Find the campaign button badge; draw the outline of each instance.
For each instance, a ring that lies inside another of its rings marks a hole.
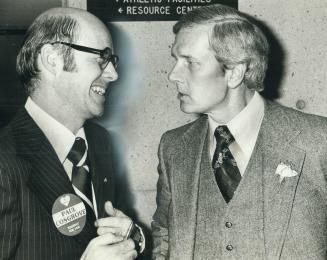
[[[63,234],[69,236],[73,236],[79,234],[83,229],[85,225],[86,221],[86,209],[84,204],[82,200],[77,196],[73,194],[64,194],[57,198],[53,205],[52,210],[52,218],[55,225],[58,230]]]

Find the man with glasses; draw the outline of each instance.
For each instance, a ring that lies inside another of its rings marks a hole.
[[[105,95],[109,84],[118,78],[117,70],[118,56],[114,55],[111,36],[107,28],[98,18],[83,10],[68,8],[55,8],[42,13],[28,29],[24,42],[17,58],[17,71],[28,93],[28,98],[24,107],[19,111],[14,119],[0,134],[0,259],[28,259],[32,260],[68,259],[134,259],[144,245],[142,231],[124,214],[112,206],[116,204],[119,190],[115,182],[117,171],[115,161],[116,154],[113,149],[112,139],[106,130],[87,120],[103,115],[104,109]]]

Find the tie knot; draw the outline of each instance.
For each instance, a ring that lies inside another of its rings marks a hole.
[[[86,150],[86,146],[85,141],[83,138],[77,137],[67,157],[75,166],[80,162],[84,155]]]
[[[226,145],[228,146],[235,140],[233,136],[230,132],[227,126],[225,125],[221,125],[216,128],[214,133],[217,143],[217,145],[221,145],[222,146]]]

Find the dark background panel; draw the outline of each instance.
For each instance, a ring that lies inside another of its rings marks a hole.
[[[0,128],[7,124],[14,115],[20,105],[24,104],[26,97],[25,91],[18,78],[16,71],[16,57],[24,37],[24,34],[26,30],[38,14],[52,7],[62,6],[61,0],[0,0]]]
[[[184,14],[191,10],[191,9],[206,5],[219,3],[231,6],[238,9],[238,0],[87,0],[87,9],[91,12],[102,18],[105,22],[120,21],[176,21]]]
[[[19,105],[23,104],[25,100],[25,93],[23,88],[18,78],[15,67],[16,65],[16,57],[21,43],[23,39],[23,34],[18,34],[10,35],[0,35],[0,128],[7,124],[14,115]]]
[[[62,4],[61,0],[18,0],[20,1],[14,0],[0,0],[0,29],[7,28],[27,28],[37,15],[49,8],[59,6]]]

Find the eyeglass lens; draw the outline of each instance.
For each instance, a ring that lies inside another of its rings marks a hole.
[[[116,67],[117,69],[118,63],[118,56],[114,55],[113,56],[110,48],[105,48],[101,54],[101,57],[104,61],[102,65],[102,68],[105,69],[105,67],[109,64],[107,63],[111,62],[115,69]]]

